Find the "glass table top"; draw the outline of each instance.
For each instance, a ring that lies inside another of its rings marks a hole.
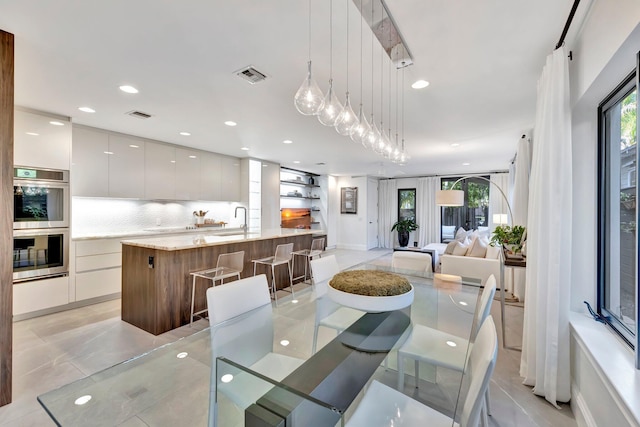
[[[355,403],[362,386],[358,381],[346,381],[339,388],[357,387],[333,402],[334,389],[350,371],[363,370],[364,382],[374,378],[395,388],[397,380],[397,364],[394,349],[401,345],[415,325],[423,325],[468,339],[474,327],[474,315],[481,291],[480,280],[465,278],[460,282],[442,279],[430,273],[395,270],[379,263],[364,263],[352,269],[377,269],[394,272],[407,278],[414,287],[415,297],[410,307],[394,315],[402,324],[368,313],[353,317],[351,326],[339,335],[329,328],[319,326],[317,352],[312,355],[315,327],[322,318],[327,297],[309,286],[308,291],[296,292],[297,304],[283,297],[278,307],[265,306],[151,351],[80,380],[38,396],[38,400],[56,423],[63,426],[113,425],[142,426],[206,425],[231,426],[252,424],[247,420],[264,410],[258,403],[276,395],[271,389],[300,400],[298,406],[318,415],[325,425],[336,425]],[[464,395],[465,374],[421,365],[420,374],[420,389],[412,392],[412,397],[452,417],[456,417],[461,410],[459,402]],[[381,335],[387,334],[388,328],[396,328],[391,351],[379,353],[366,369],[355,358],[372,358],[348,343],[356,332],[372,321],[380,322],[369,329]],[[244,373],[228,384],[222,380],[224,369]],[[407,363],[407,390],[414,390],[413,363]]]

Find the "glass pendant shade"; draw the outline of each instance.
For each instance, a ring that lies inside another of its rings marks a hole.
[[[332,79],[329,82],[329,88],[324,99],[324,104],[322,108],[318,114],[318,119],[323,125],[328,126],[335,126],[338,116],[343,109],[342,105],[337,97],[333,92],[332,87]]]
[[[377,139],[375,143],[374,150],[377,154],[382,155],[384,155],[387,144],[387,139],[384,130],[379,131],[379,136]],[[383,128],[383,124],[381,121],[381,129]]]
[[[294,103],[297,110],[304,115],[317,115],[323,105],[323,96],[322,92],[312,76],[311,65],[311,60],[308,63],[308,72],[307,76],[298,90],[294,98]]]
[[[350,136],[353,142],[358,143],[365,145],[365,137],[367,133],[370,129],[369,123],[367,121],[361,104],[358,116],[358,120],[352,127],[350,131]]]
[[[353,110],[350,103],[349,92],[347,92],[345,104],[336,121],[335,127],[337,132],[341,135],[345,136],[349,136],[354,125],[358,123],[358,119]]]
[[[372,115],[370,130],[369,128],[369,132],[366,133],[365,138],[365,146],[375,151],[376,146],[380,136],[380,134],[373,120],[373,116]]]

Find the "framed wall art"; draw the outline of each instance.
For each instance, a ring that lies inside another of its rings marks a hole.
[[[357,214],[357,187],[341,187],[341,214]]]

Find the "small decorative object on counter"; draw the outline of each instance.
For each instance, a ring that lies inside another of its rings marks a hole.
[[[314,185],[315,183],[315,181],[313,177],[311,175],[309,178],[309,184]]]
[[[204,224],[204,221],[205,217],[208,212],[209,211],[197,210],[199,211],[194,211],[193,214],[196,218],[196,224]]]

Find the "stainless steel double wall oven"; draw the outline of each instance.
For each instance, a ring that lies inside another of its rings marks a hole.
[[[69,172],[64,170],[41,169],[17,166],[14,170],[13,201],[14,205],[13,234],[13,278],[14,282],[64,275],[68,275],[69,251],[69,208],[70,204],[69,183]]]

